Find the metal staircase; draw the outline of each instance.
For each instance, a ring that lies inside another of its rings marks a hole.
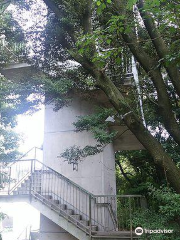
[[[21,198],[24,199],[37,208],[40,212],[70,233],[78,239],[83,240],[98,239],[96,240],[109,239],[137,239],[133,231],[132,216],[135,211],[145,206],[145,200],[143,196],[137,195],[94,195],[61,174],[52,169],[36,159],[20,159],[10,164],[1,163],[1,167],[0,182],[3,187],[0,191],[0,201],[8,201],[8,199],[19,201],[17,200]]]

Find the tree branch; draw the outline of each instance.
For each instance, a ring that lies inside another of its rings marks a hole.
[[[180,172],[176,165],[169,156],[164,150],[160,143],[155,139],[145,127],[142,122],[132,110],[124,97],[118,89],[114,84],[109,78],[104,71],[99,70],[95,64],[88,57],[79,55],[76,51],[75,53],[72,53],[75,60],[81,64],[87,72],[93,76],[96,82],[96,85],[105,92],[105,93],[112,105],[121,116],[122,112],[124,116],[123,120],[126,125],[137,138],[150,153],[154,160],[154,162],[160,166],[165,168],[168,179],[171,184],[178,193],[180,193],[180,177],[179,179]],[[169,123],[169,117],[171,123],[169,131],[171,130],[172,125],[175,121],[175,125],[177,128],[177,124],[172,116],[172,111],[170,106],[165,84],[164,83],[161,74],[157,68],[156,62],[149,60],[149,56],[143,54],[143,52],[139,55],[136,53],[140,50],[137,45],[132,44],[132,49],[134,52],[133,54],[139,58],[141,64],[143,64],[145,69],[152,78],[157,90],[159,96],[159,106],[166,121],[165,122]],[[57,17],[60,18],[59,12],[57,8],[51,0],[44,0],[44,2],[48,4],[52,11],[54,11]],[[131,42],[128,37],[124,35],[124,39],[126,39],[126,42]]]
[[[169,76],[171,81],[174,86],[176,91],[180,98],[180,73],[177,67],[174,62],[167,64],[166,63],[166,59],[169,54],[170,56],[170,52],[166,44],[156,26],[152,17],[148,11],[144,9],[144,2],[143,0],[139,0],[137,5],[141,16],[148,32],[152,42],[154,45],[158,55],[163,61],[162,62]]]
[[[120,162],[118,161],[116,161],[116,163],[119,167],[121,172],[124,177],[130,184],[130,186],[131,184],[132,186],[131,181],[127,175],[127,173],[125,173],[123,168]]]
[[[180,176],[180,171],[172,160],[164,150],[160,143],[153,137],[145,127],[138,117],[130,110],[132,110],[126,103],[123,96],[122,95],[111,80],[103,73],[99,71],[99,72],[95,71],[98,86],[104,91],[107,96],[109,100],[120,115],[121,114],[123,110],[124,113],[129,112],[131,113],[127,114],[124,115],[126,115],[123,119],[123,120],[126,125],[137,138],[141,143],[150,153],[154,160],[155,164],[159,165],[160,167],[165,169],[168,180],[172,185],[176,191],[180,193],[180,181],[179,174]]]
[[[61,11],[58,7],[54,2],[55,1],[49,0],[43,0],[45,4],[46,4],[48,8],[52,10],[53,13],[54,11],[54,15],[55,14],[57,18],[61,20],[62,16],[62,12]]]
[[[159,110],[163,118],[165,127],[167,128],[167,130],[177,143],[180,145],[180,129],[178,124],[174,116],[166,87],[160,71],[158,68],[158,62],[150,57],[138,43],[135,36],[132,34],[128,34],[122,33],[122,37],[127,44],[132,53],[143,68],[150,77],[156,89],[158,97],[158,102]]]

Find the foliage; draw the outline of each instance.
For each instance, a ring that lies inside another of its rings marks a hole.
[[[107,144],[111,142],[113,140],[117,133],[115,131],[110,133],[108,130],[108,125],[110,124],[106,120],[109,116],[113,116],[115,112],[113,111],[115,110],[111,109],[97,107],[96,111],[94,114],[83,116],[78,117],[78,119],[74,124],[76,128],[76,131],[85,131],[83,130],[89,131],[93,133],[95,139],[101,144]]]
[[[63,89],[59,86],[65,82],[63,81],[59,82],[59,78],[63,79],[69,83],[68,87],[72,90],[77,89],[81,92],[89,91],[93,89],[100,89],[106,93],[114,109],[120,115],[124,116],[123,123],[129,127],[149,152],[152,158],[149,159],[149,165],[157,172],[156,159],[167,159],[167,164],[173,156],[170,152],[168,141],[178,148],[180,143],[178,106],[179,98],[178,85],[175,80],[179,78],[178,68],[179,64],[179,58],[178,53],[179,48],[177,43],[179,34],[179,20],[177,1],[172,4],[163,0],[159,1],[131,1],[109,1],[105,0],[95,1],[77,1],[71,0],[55,1],[51,0],[46,3],[49,8],[47,16],[47,23],[45,29],[35,37],[30,39],[35,42],[41,42],[41,47],[35,44],[34,54],[32,57],[32,61],[41,66],[44,71],[52,77],[50,80],[57,89]],[[132,70],[132,63],[131,65],[132,54],[135,57],[140,78],[140,91],[138,92],[136,87],[132,86],[128,88],[121,85],[125,82],[126,73],[130,74]],[[105,139],[104,130],[92,125],[90,131],[92,131],[101,144]],[[57,103],[62,106],[62,97],[58,90],[52,98],[51,87],[49,95],[56,105],[56,109],[58,109]],[[146,125],[143,124],[138,104],[139,94],[141,94],[145,115]],[[159,131],[166,132],[167,136],[161,141],[155,133]],[[162,172],[163,169],[162,162],[159,160],[158,165]],[[84,129],[88,129],[89,122],[94,120],[89,118],[87,125]],[[167,171],[167,179],[171,175],[172,171]],[[110,132],[108,141],[113,139]],[[67,95],[62,95],[68,99],[68,91],[66,88]],[[104,127],[104,122],[100,121],[101,125]],[[177,77],[172,74],[177,72]],[[177,162],[178,165],[178,156],[176,156]],[[126,113],[131,113],[127,117]],[[80,123],[85,123],[85,119]],[[151,146],[151,141],[155,141]],[[168,170],[168,165],[164,167]],[[177,172],[179,171],[174,164]],[[157,154],[161,154],[160,158]]]
[[[137,211],[133,218],[133,222],[134,226],[140,226],[145,229],[149,229],[153,230],[158,229],[164,229],[173,230],[173,234],[154,234],[150,235],[149,234],[148,239],[179,239],[179,227],[180,221],[179,223],[180,208],[179,206],[180,198],[179,194],[177,194],[169,188],[162,186],[160,188],[156,188],[150,184],[150,185],[147,183],[149,195],[149,203],[152,203],[151,204],[150,208],[145,211]],[[147,236],[143,234],[141,239],[146,239]]]
[[[19,137],[13,130],[16,124],[16,120],[15,116],[18,114],[15,111],[17,100],[13,94],[12,89],[12,82],[7,80],[1,74],[0,79],[0,110],[1,114],[0,121],[0,157],[1,161],[7,161],[15,159],[18,154],[17,147],[18,149],[18,143]],[[16,61],[19,54],[19,47],[23,42],[23,33],[19,27],[19,25],[12,17],[12,13],[6,13],[1,14],[0,19],[0,66],[2,67],[10,61]]]
[[[17,21],[12,17],[12,13],[10,12],[4,12],[0,17],[0,66],[2,66],[8,63],[8,62],[17,61],[19,60],[22,61],[27,53],[25,47],[24,34]]]
[[[18,140],[19,142],[19,137],[17,135],[14,131],[0,128],[0,157],[1,161],[3,161],[14,160],[18,154],[18,153],[17,149],[19,145]]]
[[[102,146],[97,144],[96,146],[88,146],[88,145],[82,149],[78,146],[72,146],[64,151],[65,152],[61,153],[59,157],[66,159],[63,161],[67,161],[68,163],[73,165],[73,170],[77,170],[76,166],[77,167],[79,163],[79,161],[83,161],[83,159],[87,157],[101,152],[102,150]]]
[[[79,160],[89,155],[97,153],[101,150],[103,144],[107,144],[117,135],[107,131],[109,124],[105,121],[107,117],[116,115],[118,125],[125,124],[138,138],[148,151],[124,152],[116,153],[118,184],[118,193],[139,193],[147,195],[151,208],[151,212],[148,211],[134,219],[136,225],[146,223],[153,228],[158,226],[162,228],[171,223],[174,230],[179,222],[179,196],[168,189],[159,188],[163,184],[170,184],[180,193],[180,181],[178,186],[179,177],[180,133],[179,124],[180,120],[179,107],[180,91],[178,87],[180,79],[179,70],[180,56],[179,52],[180,6],[177,0],[172,1],[160,0],[130,0],[115,1],[103,0],[85,1],[66,0],[58,1],[45,1],[50,9],[47,15],[47,23],[45,29],[35,36],[33,32],[29,37],[33,43],[34,49],[30,60],[42,69],[48,76],[27,84],[27,89],[21,82],[19,93],[13,91],[13,94],[18,95],[15,109],[20,107],[22,100],[27,103],[26,108],[22,112],[38,104],[39,101],[29,102],[27,97],[34,92],[46,97],[47,103],[55,103],[56,110],[70,102],[70,93],[75,90],[79,90],[81,97],[87,92],[91,95],[92,90],[103,90],[107,96],[113,110],[103,108],[95,115],[81,117],[75,125],[78,131],[91,131],[100,144],[95,146],[88,146],[82,149],[74,145],[59,156],[76,165]],[[132,72],[131,56],[135,57],[140,81],[139,85],[140,91],[134,86],[124,86],[126,75]],[[146,124],[143,123],[138,100],[140,96],[142,101]],[[154,187],[147,186],[146,182],[150,182]],[[29,7],[34,2],[30,2]],[[159,239],[163,239],[159,234]],[[164,162],[168,163],[165,167]]]
[[[83,131],[87,131],[91,132],[98,143],[94,146],[87,146],[81,149],[79,146],[73,146],[61,153],[60,156],[68,161],[68,164],[74,164],[78,165],[78,161],[80,161],[88,156],[94,155],[99,153],[102,152],[104,147],[108,144],[112,142],[115,137],[116,137],[117,133],[116,131],[109,132],[108,128],[109,122],[105,120],[108,119],[109,116],[113,116],[114,112],[113,109],[110,109],[98,107],[97,108],[94,114],[83,116],[79,116],[77,121],[74,124],[75,128],[76,126],[76,131],[82,132]]]

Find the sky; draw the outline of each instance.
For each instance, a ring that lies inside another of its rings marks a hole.
[[[28,151],[30,149],[36,146],[37,147],[41,147],[43,143],[44,122],[44,108],[42,105],[42,109],[31,116],[32,115],[22,115],[18,116],[18,124],[15,130],[18,133],[22,135],[23,140],[20,145],[19,150],[24,153]]]

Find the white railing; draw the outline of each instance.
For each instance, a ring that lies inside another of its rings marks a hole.
[[[61,215],[69,221],[71,221],[71,219],[66,210],[60,207],[63,205],[72,210],[75,214],[80,215],[82,219],[89,223],[87,226],[82,226],[79,222],[79,227],[88,234],[91,235],[93,230],[93,226],[97,226],[98,230],[105,232],[126,230],[131,232],[131,237],[133,230],[132,217],[135,211],[141,210],[145,204],[145,198],[140,195],[94,195],[61,174],[36,159],[38,148],[34,148],[19,159],[6,166],[5,176],[9,179],[7,191],[6,195],[13,195],[16,191],[16,194],[23,195],[25,194],[35,198],[51,207],[54,205],[54,208],[59,215]],[[60,204],[59,207],[54,203],[46,198],[44,196],[49,196],[54,200]],[[29,159],[24,159],[33,151],[35,156]],[[74,221],[71,222],[74,224]]]

